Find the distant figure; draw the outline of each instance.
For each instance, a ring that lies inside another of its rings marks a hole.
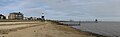
[[[99,20],[95,19],[95,22],[98,23],[98,21]]]

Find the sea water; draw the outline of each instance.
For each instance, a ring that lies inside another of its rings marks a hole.
[[[80,23],[80,25],[74,26],[72,26],[72,27],[80,30],[94,33],[106,36],[115,37],[120,37],[120,22],[101,22],[95,23],[96,22],[92,23]],[[70,24],[75,24],[77,23],[73,23],[67,22]],[[65,23],[67,23],[66,21]]]

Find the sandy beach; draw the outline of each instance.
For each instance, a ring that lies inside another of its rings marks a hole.
[[[68,26],[59,25],[55,23],[50,22],[46,22],[34,21],[29,21],[25,22],[0,22],[0,37],[96,37],[98,36],[90,35],[90,33],[80,31],[72,28]]]

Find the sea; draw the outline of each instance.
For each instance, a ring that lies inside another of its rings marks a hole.
[[[67,24],[72,27],[80,30],[89,32],[101,35],[105,36],[114,37],[120,37],[120,22],[116,22],[108,21],[101,21],[97,22],[61,22],[59,23]]]

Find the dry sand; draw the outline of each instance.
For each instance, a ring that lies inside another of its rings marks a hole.
[[[97,37],[92,35],[91,35],[88,33],[79,31],[70,27],[61,25],[58,25],[54,23],[50,22],[44,22],[35,21],[31,22],[5,22],[7,23],[3,22],[5,23],[2,22],[2,25],[0,22],[0,37]]]

